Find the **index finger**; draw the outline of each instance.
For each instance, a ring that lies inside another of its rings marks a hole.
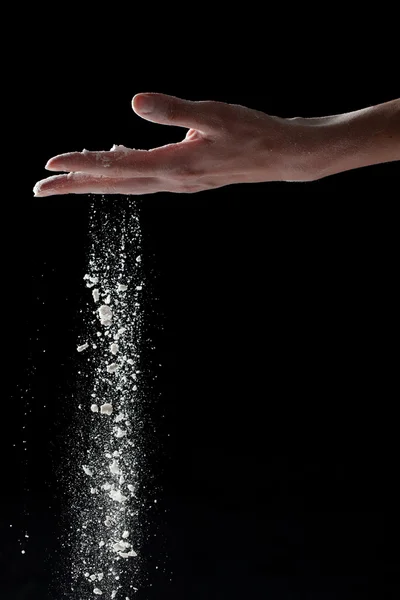
[[[149,150],[138,150],[126,148],[122,146],[114,146],[111,151],[89,151],[65,153],[51,158],[46,165],[46,169],[52,171],[61,171],[80,172],[92,175],[100,175],[109,177],[132,178],[166,176],[174,170],[188,153],[189,145],[170,144],[165,146]]]

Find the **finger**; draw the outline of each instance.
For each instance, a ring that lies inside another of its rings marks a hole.
[[[157,123],[178,126],[195,129],[206,134],[211,134],[216,132],[219,128],[224,117],[224,103],[209,101],[191,101],[164,94],[151,93],[149,94],[139,94],[135,95],[132,101],[133,110],[140,116],[147,120]]]
[[[95,177],[82,173],[70,173],[66,175],[53,176],[38,182],[33,189],[35,197],[43,197],[52,195],[77,194],[146,194],[155,193],[159,191],[167,191],[158,178],[129,178],[119,179],[104,177]]]
[[[86,173],[92,175],[101,175],[107,177],[130,178],[169,176],[182,162],[183,158],[187,159],[190,145],[186,144],[172,144],[150,150],[135,150],[126,148],[122,150],[100,151],[88,151],[67,153],[55,156],[48,161],[45,168],[52,171],[65,171]]]

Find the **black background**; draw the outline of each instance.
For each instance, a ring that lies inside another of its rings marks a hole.
[[[307,184],[273,183],[231,186],[194,195],[156,194],[137,198],[143,235],[144,270],[153,288],[154,300],[147,327],[156,348],[148,360],[155,375],[153,416],[161,443],[160,456],[153,456],[162,490],[153,526],[163,533],[145,548],[149,582],[136,598],[229,598],[314,599],[395,597],[397,558],[395,419],[397,396],[392,380],[395,373],[395,292],[398,275],[398,163],[368,167]],[[250,77],[244,69],[215,83],[208,76],[186,72],[179,78],[161,78],[148,68],[119,71],[69,64],[69,54],[60,47],[53,66],[45,62],[46,53],[25,56],[14,85],[7,87],[5,121],[19,123],[2,153],[7,175],[3,188],[2,326],[4,391],[2,412],[1,561],[0,595],[7,600],[47,598],[53,567],[63,556],[58,543],[63,492],[53,473],[67,421],[65,402],[73,404],[79,312],[85,297],[83,286],[90,200],[86,195],[33,198],[33,184],[48,175],[43,166],[50,157],[66,151],[108,149],[115,143],[145,149],[184,139],[187,130],[149,123],[132,113],[131,98],[138,92],[160,92],[194,100],[215,100],[237,103],[283,117],[332,115],[397,98],[394,82],[377,67],[361,72],[339,62],[316,77],[311,72],[294,68]],[[18,543],[26,528],[30,534],[29,544]],[[109,197],[109,209],[122,198]],[[24,415],[27,400],[33,412]]]

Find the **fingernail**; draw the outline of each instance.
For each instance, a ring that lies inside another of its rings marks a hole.
[[[55,171],[60,171],[64,170],[59,163],[58,167],[53,164],[51,167],[50,163],[51,163],[53,159],[48,159],[50,160],[46,163],[45,168],[46,170]]]
[[[136,107],[139,112],[145,113],[149,113],[153,111],[155,107],[155,103],[153,98],[150,96],[138,96],[135,100],[135,109]]]

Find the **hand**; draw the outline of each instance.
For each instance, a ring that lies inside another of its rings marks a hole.
[[[133,110],[144,119],[157,123],[189,128],[184,141],[148,150],[137,150],[115,145],[110,151],[87,151],[62,154],[50,159],[46,166],[49,171],[65,171],[69,174],[58,175],[39,181],[34,188],[35,196],[45,196],[65,194],[108,194],[141,195],[159,192],[193,193],[237,183],[245,183],[275,181],[312,181],[312,173],[307,164],[308,148],[307,128],[302,120],[278,118],[243,106],[211,101],[194,102],[158,93],[136,95],[132,102]],[[147,100],[153,100],[153,110],[148,112],[146,105]]]

